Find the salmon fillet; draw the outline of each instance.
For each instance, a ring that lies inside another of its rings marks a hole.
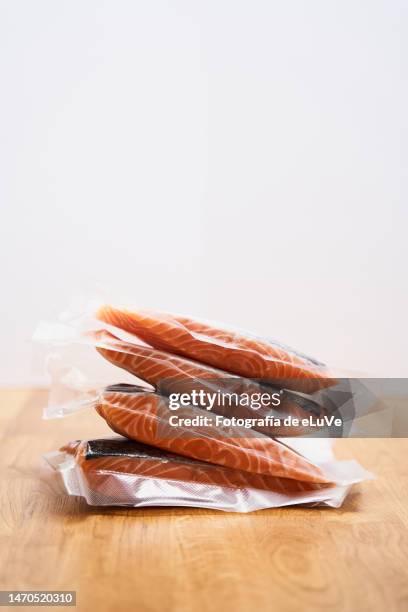
[[[170,424],[170,417],[176,414],[170,409],[168,399],[156,393],[136,390],[120,386],[107,388],[102,394],[96,408],[97,412],[102,416],[113,431],[128,438],[187,457],[252,473],[298,480],[306,482],[325,483],[330,482],[321,469],[276,440],[242,427],[222,427],[215,425],[215,417],[193,406],[178,408],[177,413],[178,420],[206,416],[209,424],[204,427],[200,424],[196,426],[180,425],[175,427]]]
[[[318,483],[296,481],[296,480],[249,473],[190,459],[156,449],[150,446],[135,442],[118,438],[105,440],[77,441],[64,446],[61,450],[75,456],[77,463],[82,470],[89,488],[105,495],[117,498],[122,496],[122,504],[129,497],[128,488],[128,481],[120,478],[112,480],[112,475],[131,476],[177,481],[186,483],[214,485],[234,489],[245,489],[249,488],[272,491],[287,494],[320,489],[330,486]]]
[[[231,394],[247,394],[252,397],[265,393],[279,393],[278,389],[263,386],[253,381],[177,356],[144,345],[130,344],[119,339],[104,330],[94,334],[95,340],[100,344],[96,348],[100,354],[113,364],[133,374],[158,389],[161,394],[168,395],[172,392],[190,392],[194,389],[213,393],[218,390]],[[319,418],[327,414],[326,409],[313,401],[288,391],[283,391],[280,395],[280,404],[274,407],[262,407],[256,409],[238,404],[230,405],[214,404],[213,411],[226,417],[250,418],[268,414],[283,418],[288,415],[300,419],[313,415]],[[254,425],[253,429],[267,435],[280,436],[299,436],[308,432],[307,427],[267,427]],[[313,431],[317,431],[316,426]]]
[[[285,388],[311,393],[336,383],[330,375],[324,365],[276,342],[270,341],[246,334],[238,333],[215,327],[190,318],[146,310],[131,310],[105,305],[97,311],[97,318],[103,321],[133,334],[154,348],[190,358],[241,376],[272,381]]]

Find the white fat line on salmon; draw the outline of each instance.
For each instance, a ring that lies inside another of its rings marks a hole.
[[[318,428],[327,427],[342,427],[342,419],[332,416],[316,417],[312,416],[300,419],[290,416],[283,418],[268,416],[261,418],[251,418],[225,417],[218,415],[206,416],[198,415],[194,417],[180,417],[174,415],[168,418],[170,426],[175,427],[206,427],[215,425],[218,427],[243,427],[249,429],[256,426],[269,427],[314,427]]]
[[[193,406],[203,408],[209,411],[213,409],[215,405],[232,407],[234,406],[249,407],[254,410],[258,410],[265,407],[275,407],[280,405],[281,401],[281,393],[275,392],[270,394],[265,392],[261,393],[228,393],[220,391],[210,393],[200,389],[182,393],[171,393],[169,396],[169,409],[176,410],[181,407]]]

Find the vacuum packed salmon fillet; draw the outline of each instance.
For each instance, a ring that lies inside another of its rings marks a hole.
[[[104,418],[113,431],[128,438],[187,457],[251,473],[261,474],[267,476],[280,477],[321,484],[330,482],[320,468],[278,441],[243,427],[225,427],[215,424],[215,415],[209,415],[201,409],[192,406],[180,407],[177,411],[177,427],[171,425],[170,418],[175,416],[175,412],[169,409],[169,398],[124,384],[105,388],[96,407],[97,412]],[[203,425],[201,421],[197,426],[183,425],[183,419],[194,419],[204,416],[209,420]]]
[[[100,320],[133,334],[154,348],[186,357],[244,377],[260,379],[276,383],[285,388],[311,393],[336,383],[324,365],[276,342],[214,326],[186,317],[146,310],[132,310],[106,305],[98,309],[97,316]]]
[[[164,481],[169,480],[202,485],[213,485],[235,489],[244,489],[251,488],[289,494],[322,489],[331,485],[299,481],[244,472],[187,458],[163,451],[141,443],[120,438],[70,442],[60,450],[75,456],[77,464],[82,470],[89,488],[103,494],[117,497],[122,494],[124,499],[129,489],[128,483],[121,483],[120,479],[111,480],[114,473],[120,476],[136,476]]]

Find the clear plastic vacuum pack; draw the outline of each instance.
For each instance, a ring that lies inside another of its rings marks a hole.
[[[353,461],[334,462],[328,440],[320,440],[318,452],[305,444],[302,450],[307,455],[310,450],[314,461],[319,459],[332,470],[332,474],[337,482],[330,484],[307,483],[291,479],[258,475],[194,460],[163,451],[147,445],[117,437],[116,438],[71,442],[58,451],[49,453],[45,457],[61,481],[65,491],[70,495],[84,497],[90,506],[128,506],[133,507],[156,506],[182,506],[206,508],[234,512],[245,512],[298,504],[339,507],[345,498],[351,485],[372,476]]]

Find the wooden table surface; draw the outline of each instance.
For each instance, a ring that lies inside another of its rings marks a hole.
[[[367,468],[377,473],[378,480],[356,485],[341,509],[282,508],[241,515],[196,509],[161,508],[143,509],[101,509],[88,507],[82,499],[63,496],[51,483],[40,458],[43,453],[55,449],[68,440],[109,434],[108,426],[91,410],[62,420],[42,421],[40,415],[47,393],[39,391],[10,390],[0,392],[0,471],[0,575],[1,589],[46,590],[76,590],[78,610],[176,612],[217,611],[288,610],[379,611],[408,610],[408,445],[405,439],[339,440],[336,447],[337,455],[344,458],[355,457]]]

